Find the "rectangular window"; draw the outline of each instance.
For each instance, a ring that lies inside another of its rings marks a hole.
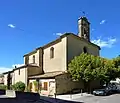
[[[46,90],[47,92],[48,88],[48,82],[44,82],[44,88],[43,86],[44,90]]]
[[[20,69],[18,71],[20,76]]]

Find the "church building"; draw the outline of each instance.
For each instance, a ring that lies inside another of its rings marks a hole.
[[[27,87],[28,86],[29,86],[31,91],[34,92],[36,91],[35,81],[39,82],[38,83],[37,89],[39,90],[41,94],[48,95],[54,95],[54,93],[59,94],[65,93],[77,88],[77,89],[81,89],[84,88],[82,81],[72,81],[72,80],[67,72],[68,68],[68,65],[70,62],[74,57],[79,55],[84,52],[85,53],[91,54],[97,56],[99,56],[100,51],[100,47],[98,45],[91,43],[90,38],[90,24],[87,18],[85,17],[80,17],[78,20],[78,34],[70,33],[66,33],[62,35],[57,39],[41,47],[37,48],[33,51],[24,55],[24,65],[20,67],[16,68],[9,72],[11,75],[11,84],[15,84],[16,82],[21,81],[25,83]],[[4,73],[4,84],[7,85],[7,81],[8,73],[8,72]]]

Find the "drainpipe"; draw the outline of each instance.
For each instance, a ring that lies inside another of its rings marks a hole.
[[[13,86],[15,83],[15,74],[13,70],[14,79]],[[15,65],[15,70],[17,68]]]

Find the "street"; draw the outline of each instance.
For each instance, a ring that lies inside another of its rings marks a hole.
[[[85,96],[78,98],[75,99],[75,101],[77,101],[85,103],[120,103],[120,94],[112,94],[114,95],[106,96],[92,96],[94,95],[89,96]]]
[[[115,94],[107,96],[95,96],[91,94],[83,93],[81,96],[81,93],[77,93],[79,94],[75,94],[69,95],[71,94],[65,95],[57,95],[57,96],[56,100],[54,97],[50,97],[44,96],[41,95],[39,99],[39,96],[38,99],[35,99],[31,97],[32,98],[28,97],[30,98],[27,97],[27,98],[23,96],[25,98],[17,98],[19,97],[15,98],[10,98],[5,95],[0,95],[0,103],[22,103],[20,102],[25,103],[120,103],[120,94]]]

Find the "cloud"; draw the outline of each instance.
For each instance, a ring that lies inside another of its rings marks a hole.
[[[0,67],[0,74],[4,73],[5,72],[11,71],[12,69],[12,68]]]
[[[15,66],[18,67],[25,65],[23,64],[13,64],[10,68],[4,67],[0,67],[0,74],[6,72],[13,70],[15,67]]]
[[[103,20],[99,23],[102,24],[103,24],[107,21],[105,20]]]
[[[12,28],[16,28],[16,26],[12,24],[8,24],[8,27]]]
[[[103,40],[100,38],[101,39],[92,40],[91,42],[101,47],[102,49],[102,47],[106,47],[111,48],[116,42],[117,41],[116,38],[108,38],[107,40]]]
[[[61,33],[54,33],[54,35],[60,36],[64,34]]]

